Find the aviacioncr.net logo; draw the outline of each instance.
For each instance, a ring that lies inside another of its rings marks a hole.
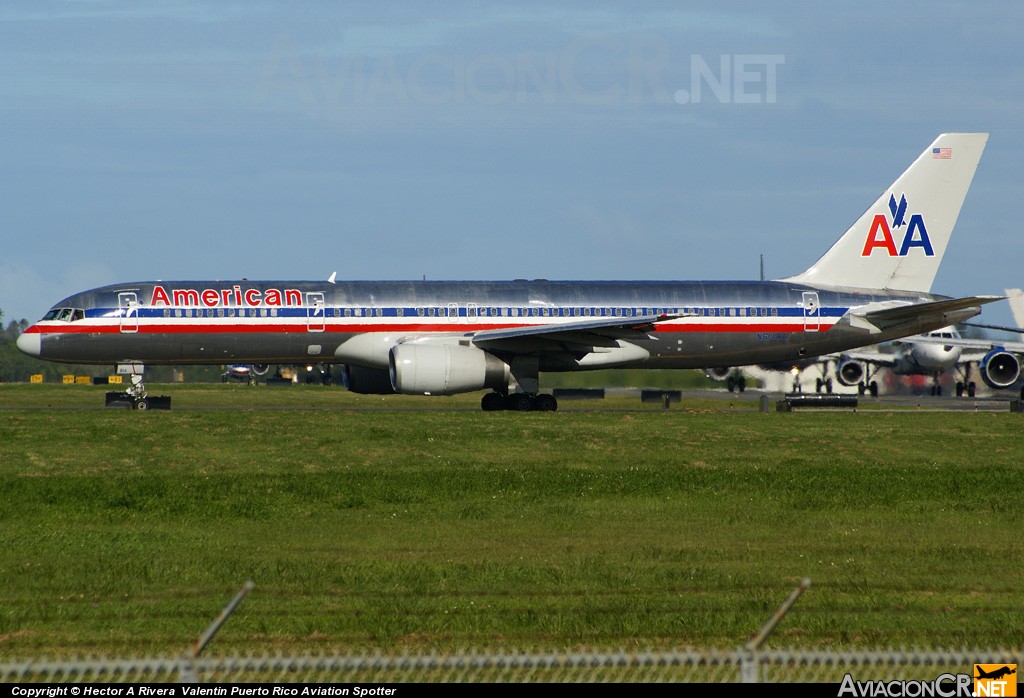
[[[980,698],[990,697],[1013,697],[1017,695],[1017,664],[974,664],[974,688],[973,695]]]

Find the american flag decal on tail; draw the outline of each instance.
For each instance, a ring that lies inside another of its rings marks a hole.
[[[932,159],[951,159],[952,153],[952,147],[937,147],[932,149]]]

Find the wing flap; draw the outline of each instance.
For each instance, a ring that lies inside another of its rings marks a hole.
[[[600,319],[494,330],[485,330],[475,333],[472,337],[473,344],[481,348],[498,349],[514,346],[523,346],[525,340],[532,340],[528,344],[575,345],[579,347],[614,347],[619,339],[643,339],[654,329],[657,323],[679,318],[684,315],[652,315],[604,318]]]

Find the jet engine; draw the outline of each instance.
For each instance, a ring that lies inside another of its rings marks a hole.
[[[985,355],[979,363],[980,372],[983,380],[988,386],[998,389],[1006,388],[1014,384],[1020,376],[1020,362],[1016,356],[1002,347],[995,347]]]
[[[258,376],[263,376],[267,374],[269,370],[269,364],[253,364],[251,367],[251,372]]]
[[[391,348],[389,356],[390,380],[396,392],[404,394],[447,395],[486,389],[501,391],[507,390],[509,378],[509,366],[494,356],[477,348],[452,344],[409,344],[397,344]]]
[[[713,368],[705,368],[704,371],[706,377],[716,381],[725,381],[732,374],[732,367],[715,367]]]
[[[351,392],[361,394],[395,394],[390,378],[389,370],[350,365],[342,365],[341,370],[341,379],[344,387]]]
[[[848,358],[843,358],[838,363],[835,370],[837,380],[844,386],[848,387],[860,385],[865,376],[865,371],[864,367],[861,363]]]

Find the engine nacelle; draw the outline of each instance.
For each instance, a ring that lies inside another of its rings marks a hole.
[[[864,365],[849,358],[840,360],[835,369],[836,378],[841,385],[848,387],[857,386],[864,380],[865,374]]]
[[[267,374],[270,368],[269,364],[253,364],[251,367],[251,372],[258,376],[263,376]]]
[[[341,368],[341,378],[343,386],[351,392],[359,394],[395,394],[390,378],[390,372],[386,369],[378,369],[344,364]]]
[[[706,377],[716,381],[724,381],[732,374],[732,367],[715,367],[713,368],[705,368],[704,371]]]
[[[396,392],[404,394],[447,395],[487,389],[502,391],[507,389],[509,380],[509,366],[492,355],[474,347],[451,344],[420,344],[410,343],[393,346],[389,356],[391,384]]]
[[[1016,356],[1002,347],[994,347],[979,363],[979,367],[983,381],[990,387],[998,389],[1006,388],[1014,384],[1020,376],[1020,362]]]

